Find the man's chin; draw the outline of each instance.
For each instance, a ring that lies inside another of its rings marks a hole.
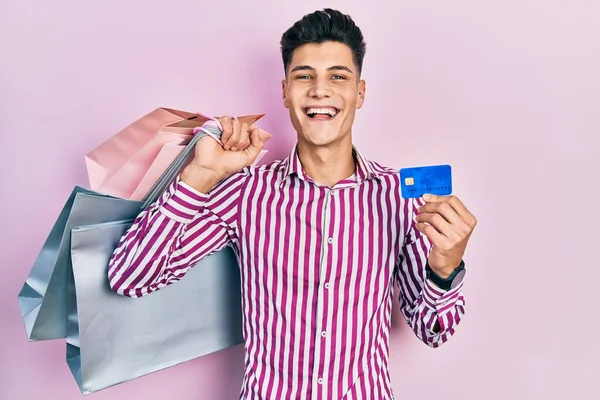
[[[303,134],[304,141],[313,146],[327,146],[335,143],[340,140],[340,136],[339,136],[338,132],[318,132],[310,131]]]

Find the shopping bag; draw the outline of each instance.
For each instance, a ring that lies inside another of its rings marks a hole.
[[[77,186],[72,191],[34,263],[30,272],[18,296],[18,301],[27,336],[29,341],[35,341],[64,338],[66,334],[67,296],[67,278],[71,263],[70,252],[70,231],[75,227],[79,226],[133,218],[141,211],[141,202],[127,200],[105,195]]]
[[[132,200],[141,200],[145,196],[160,177],[168,168],[182,151],[186,146],[172,143],[170,143],[163,146],[159,153],[148,169],[130,198]]]
[[[114,173],[141,148],[160,132],[167,127],[171,133],[189,134],[189,128],[181,128],[174,125],[183,121],[200,119],[199,124],[209,119],[197,114],[170,108],[159,107],[138,119],[120,131],[86,154],[86,163],[91,189],[98,189],[106,179]]]
[[[241,289],[238,263],[233,252],[229,247],[206,257],[191,268],[181,280],[141,298],[131,298],[116,294],[109,285],[107,268],[110,258],[121,237],[131,225],[132,221],[118,221],[109,223],[85,226],[73,229],[71,235],[72,274],[69,280],[69,288],[67,330],[67,362],[82,393],[87,394],[242,343]]]
[[[69,278],[67,332],[67,362],[82,393],[87,394],[208,354],[242,343],[241,287],[237,260],[230,247],[213,253],[199,262],[177,283],[138,299],[121,296],[111,290],[108,279],[108,263],[120,239],[131,225],[133,220],[86,225],[71,230],[71,253],[72,265]],[[145,198],[144,209],[158,198],[177,175],[193,151],[197,140],[207,134],[220,141],[221,129],[208,123],[174,159]]]
[[[127,199],[135,200],[133,195],[138,188],[145,175],[155,162],[162,149],[167,145],[180,145],[184,148],[192,137],[190,128],[190,134],[185,135],[168,132],[160,132],[152,138],[113,173],[109,176],[98,187],[90,186],[93,190],[110,195]],[[158,165],[165,164],[160,160],[158,160]]]
[[[223,349],[242,343],[241,318],[241,290],[237,260],[229,247],[208,256],[199,262],[178,282],[142,298],[135,299],[119,295],[110,289],[108,278],[108,263],[120,239],[141,211],[156,200],[177,175],[192,153],[197,140],[207,134],[220,141],[221,131],[212,124],[195,135],[162,174],[142,202],[119,198],[78,187],[73,190],[19,295],[19,303],[30,341],[62,337],[67,339],[66,359],[80,390],[86,394]]]
[[[69,251],[70,231],[73,227],[133,218],[157,199],[166,188],[175,178],[193,151],[193,146],[204,134],[197,131],[187,145],[167,168],[151,189],[151,193],[145,194],[143,202],[116,197],[77,186],[72,191],[40,251],[25,282],[18,295],[18,301],[28,340],[35,341],[63,338],[66,336],[66,278],[70,265]],[[212,135],[220,135],[222,131],[216,130]],[[89,195],[77,198],[78,193]]]
[[[201,126],[211,118],[202,114],[162,107],[156,109],[140,118],[109,138],[86,155],[86,165],[91,189],[103,193],[122,198],[133,199],[133,195],[147,172],[163,147],[168,144],[186,145],[193,136],[193,129]],[[252,124],[262,118],[264,114],[239,116],[240,121]]]

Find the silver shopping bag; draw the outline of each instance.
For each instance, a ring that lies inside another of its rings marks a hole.
[[[67,362],[82,392],[87,394],[220,350],[242,343],[240,278],[238,263],[232,250],[228,247],[207,257],[192,267],[180,281],[140,298],[131,298],[119,295],[110,289],[108,278],[108,262],[121,237],[131,225],[131,220],[77,227],[71,231],[71,250],[72,266],[69,285],[67,331]]]
[[[142,202],[127,200],[108,196],[79,187],[75,187],[66,202],[39,254],[18,296],[18,301],[22,318],[29,341],[35,341],[62,338],[66,337],[67,295],[67,276],[71,261],[70,256],[70,232],[72,228],[79,226],[133,218],[139,213]]]

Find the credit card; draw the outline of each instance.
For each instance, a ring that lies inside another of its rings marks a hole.
[[[451,165],[436,165],[432,166],[426,166],[406,168],[400,169],[401,191],[402,198],[416,198],[420,197],[424,194],[432,194],[444,196],[452,194]]]

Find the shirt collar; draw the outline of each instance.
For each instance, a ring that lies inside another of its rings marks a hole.
[[[355,146],[352,146],[353,155],[356,162],[356,173],[357,183],[360,184],[367,180],[380,177],[380,175],[362,154],[357,150]],[[289,156],[285,161],[284,181],[294,174],[301,179],[306,180],[310,179],[303,168],[297,151],[298,145],[296,144],[293,148]]]

